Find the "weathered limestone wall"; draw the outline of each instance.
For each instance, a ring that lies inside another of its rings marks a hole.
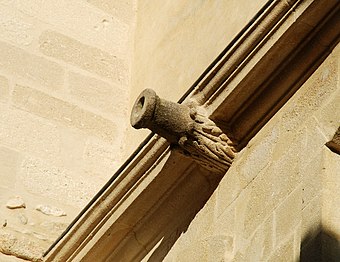
[[[128,120],[131,51],[133,47],[132,35],[134,28],[135,11],[134,0],[122,1],[98,0],[44,0],[0,0],[0,195],[0,261],[17,261],[13,257],[2,255],[6,253],[29,259],[37,258],[61,233],[78,213],[111,176],[124,159],[125,136]]]
[[[138,6],[137,22],[135,36],[135,43],[132,82],[132,103],[144,88],[153,88],[159,96],[171,101],[176,101],[181,97],[228,44],[241,30],[268,0],[261,0],[252,1],[242,0],[214,1],[190,0],[168,0],[162,1],[156,0],[139,1]],[[129,148],[131,152],[146,135],[149,131],[134,130],[130,129]]]
[[[327,261],[332,261],[329,256],[339,255],[340,227],[339,218],[340,214],[339,201],[340,167],[340,156],[330,151],[325,145],[333,136],[339,125],[340,107],[339,59],[340,45],[333,52],[292,98],[250,142],[246,148],[240,153],[214,193],[205,206],[194,219],[185,233],[179,238],[166,257],[165,261],[276,261],[300,261],[320,261],[320,243],[323,243],[322,252]],[[324,232],[320,237],[322,227]]]

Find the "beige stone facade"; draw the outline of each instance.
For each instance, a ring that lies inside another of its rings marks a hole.
[[[303,0],[275,1],[256,0],[206,1],[186,0],[164,1],[153,0],[147,1],[74,0],[70,1],[0,0],[0,189],[0,261],[270,261],[336,261],[340,259],[340,208],[338,195],[340,188],[340,156],[325,146],[340,126],[340,63],[339,34],[334,21],[340,7],[336,0],[316,1]],[[150,130],[132,130],[128,122],[130,111],[136,97],[144,88],[152,88],[164,99],[196,105],[234,141],[238,152],[229,170],[221,176],[202,168],[197,163],[173,150],[165,140],[156,135],[150,136],[138,147]],[[137,148],[135,152],[124,165],[124,160]],[[115,179],[109,180],[121,165]],[[62,239],[50,246],[63,233]],[[84,212],[80,212],[92,198]],[[80,213],[75,222],[70,222]]]
[[[133,41],[132,35],[135,21],[135,1],[103,1],[99,0],[77,1],[11,1],[0,1],[0,165],[0,231],[0,261],[10,260],[2,254],[8,254],[31,260],[39,258],[114,173],[119,167],[126,157],[125,146],[128,115],[130,76]],[[13,209],[6,208],[7,202],[19,196],[26,206]]]
[[[153,88],[161,97],[177,102],[182,96],[204,71],[233,39],[265,3],[265,0],[248,1],[244,0],[238,1],[199,1],[181,0],[162,2],[164,1],[138,1],[138,21],[136,26],[133,70],[132,79],[131,106],[141,91],[146,88]],[[131,137],[139,139],[130,139],[129,148],[135,148],[138,144],[149,132],[141,130],[129,130]]]
[[[330,151],[324,144],[332,138],[339,124],[340,109],[339,104],[340,100],[339,65],[340,50],[338,46],[326,60],[306,82],[294,96],[269,122],[237,157],[234,163],[204,207],[193,220],[186,232],[182,234],[163,261],[300,261],[324,261],[318,256],[321,249],[326,262],[339,257],[338,216],[338,193],[340,156]]]

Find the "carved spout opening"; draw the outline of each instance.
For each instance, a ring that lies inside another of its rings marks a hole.
[[[159,100],[159,98],[153,90],[149,89],[145,89],[139,96],[136,100],[136,101],[132,109],[130,120],[132,126],[137,129],[143,128],[147,128],[151,129],[154,112],[156,108],[157,100]]]
[[[145,100],[145,98],[143,95],[138,101],[136,108],[137,109],[136,113],[140,112],[143,108]]]
[[[186,132],[187,132],[192,128],[194,121],[190,117],[190,109],[186,106],[169,101],[159,98],[153,89],[145,89],[138,97],[132,109],[130,120],[133,127],[137,129],[143,128],[147,128],[169,140],[169,142],[177,142],[180,137]]]

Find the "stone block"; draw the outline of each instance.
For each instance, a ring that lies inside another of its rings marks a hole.
[[[289,145],[288,151],[281,152],[281,155],[275,159],[268,170],[269,175],[267,180],[272,188],[271,196],[274,201],[276,206],[284,199],[301,183],[302,179],[301,175],[299,171],[299,167],[301,162],[301,141],[297,140],[293,140]]]
[[[323,187],[322,192],[323,192],[322,199],[322,217],[323,227],[327,234],[331,234],[335,241],[340,241],[340,203],[339,199],[340,181],[340,155],[337,154],[331,151],[326,147],[324,152],[325,156],[325,167],[322,179],[322,183]]]
[[[272,214],[257,230],[254,235],[250,242],[250,247],[252,248],[253,252],[258,252],[259,254],[259,258],[260,256],[262,261],[263,260],[267,259],[274,247],[274,239],[273,234],[274,228],[273,223],[273,219]]]
[[[316,120],[319,129],[326,138],[328,140],[332,139],[333,136],[335,132],[339,126],[338,116],[340,115],[340,109],[339,105],[340,101],[340,81],[338,81],[338,87],[336,92],[324,103],[323,107],[318,110],[314,115],[314,117]]]
[[[158,88],[157,91],[161,97],[166,97],[170,100],[175,101],[186,91],[187,87],[191,85],[224,48],[226,43],[230,42],[242,28],[255,14],[254,10],[258,10],[265,2],[264,0],[254,1],[218,1],[214,2],[194,1],[169,1],[165,3],[153,0],[138,3],[138,20],[135,39],[136,45],[141,48],[136,49],[134,77],[135,81],[133,92],[137,94],[144,88],[149,86]],[[242,10],[242,17],[231,12],[229,10]],[[183,59],[183,55],[193,58],[191,59]]]
[[[127,83],[128,79],[127,75],[128,69],[123,60],[111,54],[94,47],[86,45],[75,39],[66,36],[57,32],[51,31],[44,31],[39,38],[40,51],[47,56],[55,58],[101,76],[118,83]]]
[[[283,122],[283,126],[286,130],[293,131],[298,129],[309,117],[311,113],[319,110],[328,101],[338,88],[338,69],[339,65],[338,53],[340,49],[338,46],[333,52],[319,67],[313,74],[296,93],[292,99],[286,104],[286,110],[282,117]]]
[[[273,216],[269,216],[258,228],[250,239],[240,239],[237,247],[235,247],[235,255],[233,256],[225,257],[225,261],[265,261],[273,249]],[[235,235],[238,236],[237,232]]]
[[[17,78],[27,80],[34,84],[37,84],[51,91],[61,89],[63,85],[64,81],[64,71],[61,66],[57,64],[42,57],[31,54],[23,50],[8,44],[0,41],[0,66],[5,73],[11,74],[17,77]]]
[[[252,140],[247,147],[243,155],[243,165],[240,166],[239,171],[239,175],[242,182],[243,187],[246,187],[249,183],[251,181],[268,165],[269,165],[272,160],[272,154],[279,136],[279,130],[278,126],[275,126],[271,129],[267,130],[267,133],[264,134],[260,132],[257,137]]]
[[[251,236],[256,229],[272,211],[275,204],[275,200],[270,198],[271,194],[271,187],[267,186],[269,185],[263,181],[260,181],[264,183],[262,186],[260,183],[255,183],[249,188],[244,191],[237,200],[237,209],[236,214],[242,226],[240,226],[240,232],[244,232],[239,236],[247,239]]]
[[[47,159],[52,163],[58,159],[57,155],[60,149],[60,135],[56,125],[54,125],[23,111],[14,109],[8,109],[4,104],[2,107],[0,103],[0,109],[2,113],[0,116],[0,144],[8,148],[11,148],[15,151],[40,157]]]
[[[246,196],[244,200],[241,198],[237,199],[239,207],[238,208],[243,215],[244,219],[244,237],[247,238],[252,235],[254,231],[274,209],[284,199],[298,186],[301,181],[301,175],[298,171],[298,152],[299,144],[295,145],[292,145],[289,151],[284,153],[281,158],[275,161],[269,166],[259,175],[254,179],[242,193]]]
[[[296,228],[295,226],[294,241],[294,261],[299,261],[301,252],[301,240],[302,224],[302,220],[299,225]]]
[[[124,160],[122,157],[122,151],[123,151],[120,147],[116,147],[111,144],[108,144],[98,140],[90,139],[86,142],[83,154],[83,167],[84,173],[89,179],[95,177],[97,178],[95,184],[100,185],[100,184],[104,185],[107,181],[114,173],[120,166],[120,163]]]
[[[236,205],[232,204],[227,207],[222,210],[224,211],[220,213],[220,214],[215,211],[216,215],[215,221],[213,225],[212,226],[214,235],[215,234],[219,234],[223,233],[229,236],[233,236],[235,231],[235,222],[236,224],[235,217],[235,206]]]
[[[27,260],[24,260],[14,256],[8,255],[6,255],[2,253],[0,253],[0,261],[5,262],[27,262]]]
[[[118,85],[110,84],[96,78],[90,77],[75,73],[70,73],[68,81],[69,85],[69,92],[73,98],[81,103],[82,107],[89,107],[99,111],[107,115],[111,118],[120,117],[128,117],[128,104],[127,102],[129,99],[127,90]]]
[[[36,230],[43,233],[47,234],[50,240],[54,241],[58,237],[62,234],[69,224],[69,221],[65,222],[55,221],[50,221],[46,219],[46,220],[36,225]]]
[[[84,207],[100,188],[91,181],[84,180],[80,174],[75,178],[75,174],[71,174],[64,170],[46,163],[41,160],[32,158],[28,158],[23,161],[20,173],[20,186],[18,183],[18,188],[22,187],[31,194],[36,194],[45,199],[45,201],[53,200],[54,201],[63,207],[63,206],[67,205],[79,208]],[[49,204],[48,202],[38,204]],[[74,209],[72,213],[76,212]],[[69,212],[65,209],[67,213]]]
[[[301,168],[306,168],[309,163],[310,165],[310,162],[311,158],[312,158],[321,162],[319,163],[323,163],[322,154],[323,156],[323,150],[325,147],[325,145],[328,140],[324,133],[320,130],[318,123],[313,119],[310,119],[313,121],[310,121],[307,126],[306,124],[305,134],[306,136],[300,156],[305,161],[301,161]]]
[[[322,197],[320,196],[316,196],[302,211],[302,215],[301,236],[301,240],[302,246],[306,245],[311,241],[319,234],[321,230],[322,208]]]
[[[226,209],[229,209],[229,207],[239,195],[242,190],[242,186],[239,177],[239,171],[238,167],[242,164],[242,151],[240,155],[236,155],[234,162],[229,169],[228,174],[223,177],[218,186],[216,190],[216,197],[217,205],[216,212],[217,218],[224,213]]]
[[[309,204],[316,196],[320,196],[322,193],[322,180],[324,169],[323,171],[324,163],[324,153],[320,153],[306,159],[306,163],[303,163],[304,168],[301,168],[302,180],[302,208]]]
[[[5,5],[12,5],[13,4],[15,0],[0,0],[0,4]]]
[[[4,102],[8,101],[9,93],[9,86],[8,81],[5,77],[1,76],[0,77],[0,102]]]
[[[214,195],[210,197],[210,198],[203,208],[196,215],[193,220],[190,224],[186,233],[181,236],[178,243],[177,247],[181,250],[188,249],[188,250],[192,248],[192,243],[195,242],[198,248],[200,244],[204,244],[208,249],[208,242],[209,237],[213,237],[216,233],[216,231],[214,232],[215,217],[216,199]],[[221,234],[222,229],[216,234]]]
[[[51,164],[54,164],[64,168],[77,175],[79,172],[83,173],[85,163],[84,158],[84,154],[86,145],[86,141],[89,137],[82,132],[83,131],[72,128],[58,128],[59,134],[59,142],[58,140],[59,148],[59,152],[55,152],[55,161],[50,161]],[[96,165],[99,170],[102,165],[102,161],[98,161]]]
[[[212,194],[209,198],[202,209],[197,213],[194,219],[195,223],[195,233],[196,234],[192,235],[192,239],[205,239],[210,236],[212,235],[213,230],[213,226],[216,222],[216,194]],[[205,226],[209,224],[209,227]],[[192,225],[188,226],[191,227]]]
[[[178,252],[177,256],[175,261],[180,262],[188,262],[205,261],[209,261],[213,262],[210,260],[208,260],[208,254],[207,250],[208,248],[207,243],[203,241],[192,242],[192,244],[190,247],[187,247]]]
[[[112,15],[125,22],[125,23],[129,23],[133,19],[134,3],[132,0],[125,1],[121,1],[101,0],[87,0],[87,2],[94,6]]]
[[[51,96],[31,88],[17,85],[14,89],[13,94],[13,103],[16,107],[51,121],[55,121],[65,126],[76,128],[92,136],[95,136],[109,142],[114,142],[122,131],[119,131],[114,123],[104,118],[90,112],[84,110],[75,105]]]
[[[207,261],[228,261],[227,258],[230,258],[231,254],[233,251],[233,237],[231,236],[226,235],[222,233],[221,235],[215,235],[210,237],[206,239],[207,247]]]
[[[279,245],[286,239],[287,235],[290,235],[299,224],[302,219],[301,209],[302,211],[302,189],[299,185],[291,194],[276,208],[274,212],[275,224],[275,235],[276,237],[275,241],[275,245]]]
[[[246,234],[245,231],[247,215],[247,214],[253,210],[249,210],[249,205],[248,207],[249,202],[253,201],[257,202],[257,198],[256,196],[252,196],[252,190],[248,188],[248,189],[243,190],[241,194],[239,196],[235,201],[235,219],[234,230],[234,231],[239,233],[235,235],[235,243],[236,249],[243,249],[245,248],[244,244],[244,240],[246,240],[250,238],[251,234]],[[254,219],[256,217],[255,213],[254,215]],[[260,225],[262,221],[257,224]]]
[[[279,129],[275,127],[273,128],[269,127],[252,140],[248,146],[237,155],[232,166],[228,171],[228,175],[224,176],[217,189],[217,203],[218,207],[217,212],[219,214],[224,211],[224,208],[229,206],[240,194],[244,188],[245,188],[263,172],[267,172],[266,169],[270,164],[272,160],[272,156],[279,136]]]
[[[13,7],[8,7],[2,6],[0,10],[0,34],[2,39],[10,42],[16,45],[26,47],[32,44],[34,40],[35,34],[35,25],[21,13],[17,10],[13,9]]]
[[[294,237],[290,237],[290,238],[275,250],[271,255],[267,261],[270,262],[281,262],[294,261]]]
[[[0,182],[1,180],[0,188],[5,189],[11,189],[15,187],[15,185],[17,177],[17,172],[20,167],[21,162],[22,158],[20,153],[18,152],[5,147],[0,146]]]
[[[235,233],[235,206],[231,205],[230,207],[224,208],[222,214],[218,215],[215,210],[215,219],[209,223],[210,230],[206,229],[201,229],[200,232],[206,232],[203,239],[207,244],[208,261],[218,260],[222,260],[226,257],[228,257],[232,254],[234,249]],[[204,228],[204,217],[202,217],[201,227]],[[202,236],[199,237],[202,239]]]
[[[304,147],[307,143],[307,127],[304,125],[299,126],[299,128],[293,131],[287,130],[284,128],[285,122],[282,118],[281,112],[279,111],[277,116],[278,122],[276,122],[280,129],[280,134],[277,140],[275,147],[273,151],[272,158],[273,162],[282,161],[282,157],[289,151],[291,152],[291,157],[298,162],[294,164],[299,164],[305,161],[299,161],[304,153]]]
[[[45,0],[42,4],[40,0],[32,0],[28,1],[16,1],[11,6],[30,17],[35,18],[34,25],[41,24],[41,29],[52,28],[69,35],[71,37],[91,46],[97,47],[101,49],[118,55],[121,57],[128,57],[128,50],[131,46],[129,42],[129,27],[132,22],[128,23],[121,20],[119,18],[95,8],[84,1],[75,1],[61,0],[57,1],[49,0]]]

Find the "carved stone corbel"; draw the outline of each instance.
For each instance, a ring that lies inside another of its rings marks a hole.
[[[172,102],[159,98],[153,89],[145,89],[138,97],[132,109],[130,121],[132,126],[137,129],[142,128],[147,128],[167,139],[173,148],[178,150],[185,155],[190,157],[204,167],[214,172],[223,173],[227,171],[233,160],[236,152],[232,142],[213,121],[206,117],[199,107],[185,105]]]

